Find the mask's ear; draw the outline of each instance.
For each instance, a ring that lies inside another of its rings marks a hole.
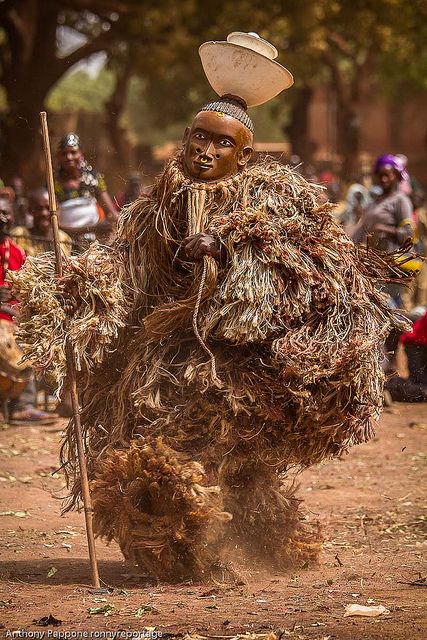
[[[186,127],[186,128],[183,135],[182,141],[182,145],[185,146],[188,140],[190,132],[190,128],[188,127]]]
[[[253,148],[248,146],[246,147],[245,147],[239,152],[239,156],[237,161],[237,165],[242,168],[248,163],[252,156],[253,152]]]

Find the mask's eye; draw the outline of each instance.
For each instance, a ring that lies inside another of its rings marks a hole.
[[[205,138],[204,134],[203,134],[199,132],[197,133],[195,133],[193,137],[198,140],[204,140]]]
[[[228,147],[232,147],[233,145],[231,141],[227,139],[222,139],[220,143],[222,145],[220,146]]]

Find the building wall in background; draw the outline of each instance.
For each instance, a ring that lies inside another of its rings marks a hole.
[[[403,153],[409,157],[409,171],[427,187],[427,122],[425,115],[426,100],[424,96],[412,97],[392,106],[380,97],[371,100],[362,107],[361,126],[361,159],[364,167],[369,169],[376,156],[385,153]],[[52,147],[54,151],[60,138],[66,131],[75,131],[80,136],[85,154],[89,162],[99,171],[105,174],[110,192],[113,194],[122,189],[129,173],[133,171],[142,171],[147,184],[151,183],[155,175],[160,171],[164,161],[169,157],[178,142],[174,141],[161,148],[152,149],[148,146],[129,147],[128,167],[118,166],[115,153],[99,115],[80,111],[80,113],[53,113],[49,116]],[[331,93],[322,88],[317,91],[310,109],[309,126],[309,136],[315,146],[315,160],[320,161],[331,161],[338,169],[339,159],[336,152],[337,144],[335,126],[335,106]],[[291,151],[287,142],[270,144],[257,140],[256,150],[287,158]],[[43,159],[41,155],[37,173],[43,177]]]
[[[380,96],[374,96],[361,107],[361,156],[365,162],[371,162],[379,155],[386,153],[401,153],[409,156],[409,172],[427,186],[427,120],[425,116],[427,105],[427,100],[425,95],[407,97],[407,100],[403,95],[401,103],[392,104]],[[336,150],[336,139],[334,123],[335,113],[335,105],[331,93],[325,88],[319,88],[316,93],[310,109],[309,135],[316,147],[315,160],[329,160],[335,162],[339,161]]]

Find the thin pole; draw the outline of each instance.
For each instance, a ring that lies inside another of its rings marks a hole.
[[[78,452],[79,465],[88,545],[92,577],[92,583],[95,588],[100,588],[100,583],[97,562],[93,526],[93,512],[88,479],[86,459],[83,440],[80,417],[80,411],[76,380],[76,375],[72,347],[67,338],[66,350],[67,376],[69,383],[73,415],[73,423]],[[63,263],[60,243],[57,210],[49,136],[46,112],[41,112],[40,117],[45,158],[47,182],[49,197],[50,218],[52,230],[56,262],[56,273],[60,278],[63,273]]]

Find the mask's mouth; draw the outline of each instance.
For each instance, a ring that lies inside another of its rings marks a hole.
[[[209,162],[207,159],[202,158],[198,160],[195,160],[194,163],[203,170],[212,168],[213,165],[210,163]]]
[[[9,219],[8,215],[2,212],[0,212],[0,223],[3,224],[7,224],[9,223]]]

